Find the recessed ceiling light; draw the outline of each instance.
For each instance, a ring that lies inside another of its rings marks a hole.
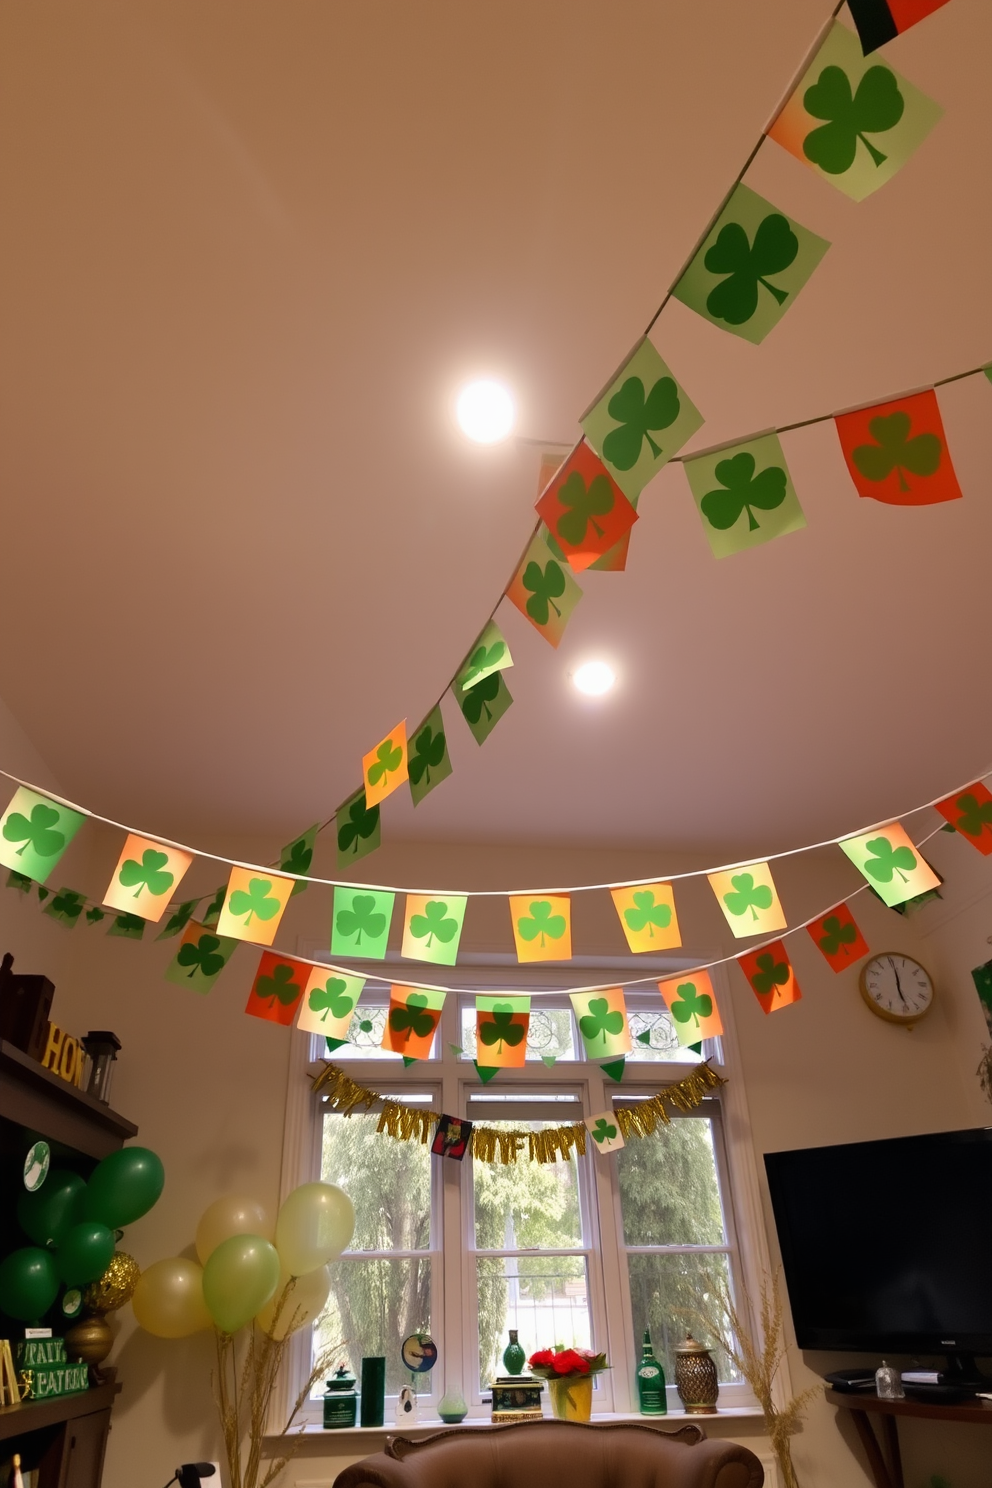
[[[468,438],[483,444],[499,442],[509,435],[513,426],[515,411],[512,398],[507,388],[500,383],[489,379],[481,379],[466,385],[459,393],[456,404],[456,415],[459,426]]]
[[[611,667],[602,661],[591,661],[582,665],[574,672],[572,680],[576,688],[581,692],[590,696],[600,696],[611,690],[617,678]]]

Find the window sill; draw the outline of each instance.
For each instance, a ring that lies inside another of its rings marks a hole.
[[[420,1419],[415,1423],[386,1423],[381,1426],[326,1429],[317,1424],[307,1424],[301,1433],[291,1432],[286,1436],[275,1434],[265,1436],[266,1443],[281,1443],[301,1434],[307,1443],[328,1438],[332,1439],[372,1438],[398,1433],[415,1438],[440,1431],[486,1426],[492,1424],[487,1416],[468,1417],[456,1426],[438,1419]],[[663,1425],[670,1422],[699,1424],[705,1430],[706,1424],[724,1420],[762,1420],[762,1412],[758,1406],[742,1406],[719,1409],[715,1415],[690,1414],[682,1411],[670,1411],[664,1416],[646,1416],[639,1413],[598,1413],[592,1417],[591,1425],[606,1425],[626,1422]]]

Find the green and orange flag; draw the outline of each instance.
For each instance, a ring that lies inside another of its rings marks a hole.
[[[685,460],[684,468],[712,553],[718,558],[756,546],[784,534],[802,529],[806,523],[777,434],[768,434],[733,446]]]
[[[703,243],[671,294],[714,325],[757,344],[761,342],[788,310],[831,244],[800,225],[741,183],[735,189]]]
[[[869,947],[846,903],[840,903],[825,914],[807,925],[808,932],[816,945],[835,973],[843,971],[869,953]]]
[[[238,942],[235,938],[219,936],[216,932],[195,921],[189,921],[184,930],[176,955],[166,970],[165,979],[171,983],[204,994],[209,993],[227,964]]]
[[[738,963],[764,1012],[768,1014],[785,1007],[801,999],[801,992],[783,942],[778,940],[738,958]]]
[[[611,989],[571,993],[570,998],[587,1057],[597,1061],[618,1059],[630,1052],[632,1046],[624,996],[621,987]]]
[[[476,996],[476,1065],[482,1068],[519,1068],[525,1065],[531,998],[497,994]]]
[[[437,989],[414,988],[402,985],[391,985],[390,1002],[383,1033],[381,1047],[403,1056],[406,1061],[429,1058],[446,995],[444,991]]]
[[[505,595],[529,622],[553,646],[557,648],[572,613],[582,594],[565,558],[555,555],[543,529],[537,532],[530,543]]]
[[[123,912],[139,914],[143,919],[158,923],[174,893],[193,860],[191,853],[133,834],[129,834],[103,901],[105,905]]]
[[[953,827],[984,855],[992,855],[992,796],[982,781],[977,781],[964,790],[938,803],[936,809]]]
[[[935,391],[931,390],[835,417],[835,423],[847,467],[859,495],[890,504],[911,506],[937,503],[960,498],[962,494],[949,455]]]
[[[886,65],[866,61],[854,33],[835,20],[821,48],[767,135],[848,196],[859,202],[889,180],[913,154],[942,115],[940,107]]]
[[[249,1015],[287,1027],[292,1025],[308,980],[310,964],[267,950],[261,957],[245,1010]]]
[[[581,421],[587,441],[598,454],[618,486],[632,503],[659,470],[682,448],[703,423],[703,418],[650,341],[646,337]]]
[[[536,509],[574,571],[582,571],[611,550],[629,532],[638,514],[592,447],[584,439],[559,469],[537,503]]]
[[[941,881],[919,853],[900,823],[892,823],[884,827],[842,840],[839,845],[887,906],[893,908],[929,890],[938,888]]]
[[[424,895],[411,893],[406,896],[406,901],[401,955],[406,958],[446,965],[456,964],[468,898],[463,895],[434,894]]]
[[[706,1039],[722,1035],[723,1028],[711,979],[706,971],[698,971],[659,982],[659,989],[670,1013],[680,1047],[695,1045]]]
[[[250,869],[234,866],[231,871],[226,896],[217,921],[217,934],[268,946],[272,944],[293,888],[293,880],[261,869]]]
[[[865,55],[901,34],[946,4],[948,0],[849,0],[849,7]]]
[[[321,1034],[339,1044],[346,1041],[354,1013],[365,985],[365,977],[350,975],[324,966],[309,968],[309,973],[297,1020],[297,1027],[303,1032]]]
[[[570,895],[552,895],[540,896],[522,895],[508,897],[515,945],[518,963],[571,960],[571,918]]]
[[[20,785],[0,820],[0,864],[29,878],[38,884],[44,885],[86,818],[83,814],[26,787]]]
[[[390,734],[363,757],[363,781],[367,808],[376,806],[408,779],[408,751],[405,719],[391,730]]]
[[[708,880],[735,937],[741,938],[778,932],[787,928],[787,922],[775,886],[768,863],[762,862],[708,875]]]
[[[681,946],[680,930],[675,908],[673,888],[670,883],[655,882],[612,889],[611,894],[629,949],[636,953],[654,951]]]

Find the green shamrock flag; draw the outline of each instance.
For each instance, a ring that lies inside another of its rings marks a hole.
[[[922,894],[939,887],[940,880],[918,852],[900,823],[893,823],[884,828],[842,840],[838,845],[862,873],[869,884],[888,907],[894,908]]]
[[[85,894],[63,887],[52,899],[43,912],[68,928],[74,928],[79,921],[86,904]]]
[[[788,533],[802,529],[806,524],[777,434],[768,434],[738,445],[686,459],[684,469],[712,551],[718,558],[756,546]]]
[[[227,964],[238,941],[233,938],[219,936],[194,920],[187,924],[175,957],[166,970],[165,979],[171,983],[204,994],[209,993]]]
[[[531,999],[526,997],[503,995],[479,995],[476,999],[476,1039],[477,1047],[476,1064],[479,1071],[500,1068],[515,1067],[522,1068],[526,1060],[526,1046],[529,1023]]]
[[[657,472],[683,447],[703,423],[703,419],[649,339],[645,338],[609,386],[581,421],[588,442],[598,454],[621,489],[632,503]]]
[[[906,163],[943,114],[939,106],[885,64],[865,58],[855,35],[836,20],[812,63],[768,133],[789,152],[851,198],[859,202],[883,185]]]
[[[436,705],[410,737],[408,768],[410,793],[414,806],[419,805],[422,800],[453,772],[447,745],[446,732],[440,706]]]
[[[632,1044],[622,989],[613,989],[569,994],[587,1057],[598,1060],[613,1060],[631,1051]]]
[[[365,978],[325,967],[315,967],[311,970],[298,1016],[297,1025],[302,1031],[324,1035],[334,1041],[343,1042],[347,1040],[356,1008],[365,985]]]
[[[461,689],[457,681],[452,683],[451,691],[473,736],[478,744],[483,744],[502,717],[512,704],[513,700],[501,671],[491,673],[480,682],[476,682],[466,690]]]
[[[15,889],[22,894],[29,894],[34,886],[33,880],[30,877],[15,870],[11,870],[8,875],[6,882],[6,887],[10,889]]]
[[[623,1148],[625,1144],[614,1113],[610,1111],[585,1118],[585,1124],[593,1140],[595,1150],[602,1154],[613,1152]]]
[[[406,958],[446,965],[455,965],[466,911],[467,897],[456,895],[429,895],[407,894],[401,954]]]
[[[364,787],[361,787],[338,808],[335,817],[335,831],[338,871],[346,870],[348,866],[375,851],[381,844],[380,805],[367,806]]]
[[[513,661],[506,641],[494,620],[490,620],[478,638],[456,674],[455,684],[460,692],[464,693],[494,674],[512,667]]]
[[[506,592],[506,596],[535,629],[554,647],[558,646],[575,606],[582,597],[582,592],[559,546],[542,527],[533,537]]]
[[[198,902],[195,898],[180,904],[169,917],[156,939],[160,940],[172,937],[184,930],[192,918]]]
[[[311,868],[316,838],[320,824],[316,823],[282,848],[279,865],[281,871],[288,874],[300,874],[309,875]],[[294,885],[291,897],[303,892],[307,886],[303,881],[297,881]]]
[[[108,936],[138,940],[143,938],[146,922],[142,917],[129,913],[122,913],[115,916],[107,932]]]
[[[24,786],[20,785],[0,821],[0,864],[27,876],[38,884],[44,884],[86,818],[83,814],[50,799]]]
[[[829,242],[806,229],[742,184],[738,185],[694,258],[673,291],[673,296],[714,324],[756,344],[761,342],[787,311],[829,247]]]
[[[333,892],[331,951],[333,956],[383,960],[386,953],[389,929],[396,894],[387,891],[339,886]]]

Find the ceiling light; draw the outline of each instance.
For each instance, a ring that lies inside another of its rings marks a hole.
[[[601,661],[591,661],[582,665],[574,672],[572,680],[576,688],[581,692],[590,696],[600,696],[611,690],[616,680],[615,674],[609,665]]]
[[[467,437],[478,443],[486,444],[498,442],[506,438],[513,428],[515,410],[512,398],[505,386],[493,380],[481,379],[468,384],[459,393],[456,404],[456,415],[459,426]]]

